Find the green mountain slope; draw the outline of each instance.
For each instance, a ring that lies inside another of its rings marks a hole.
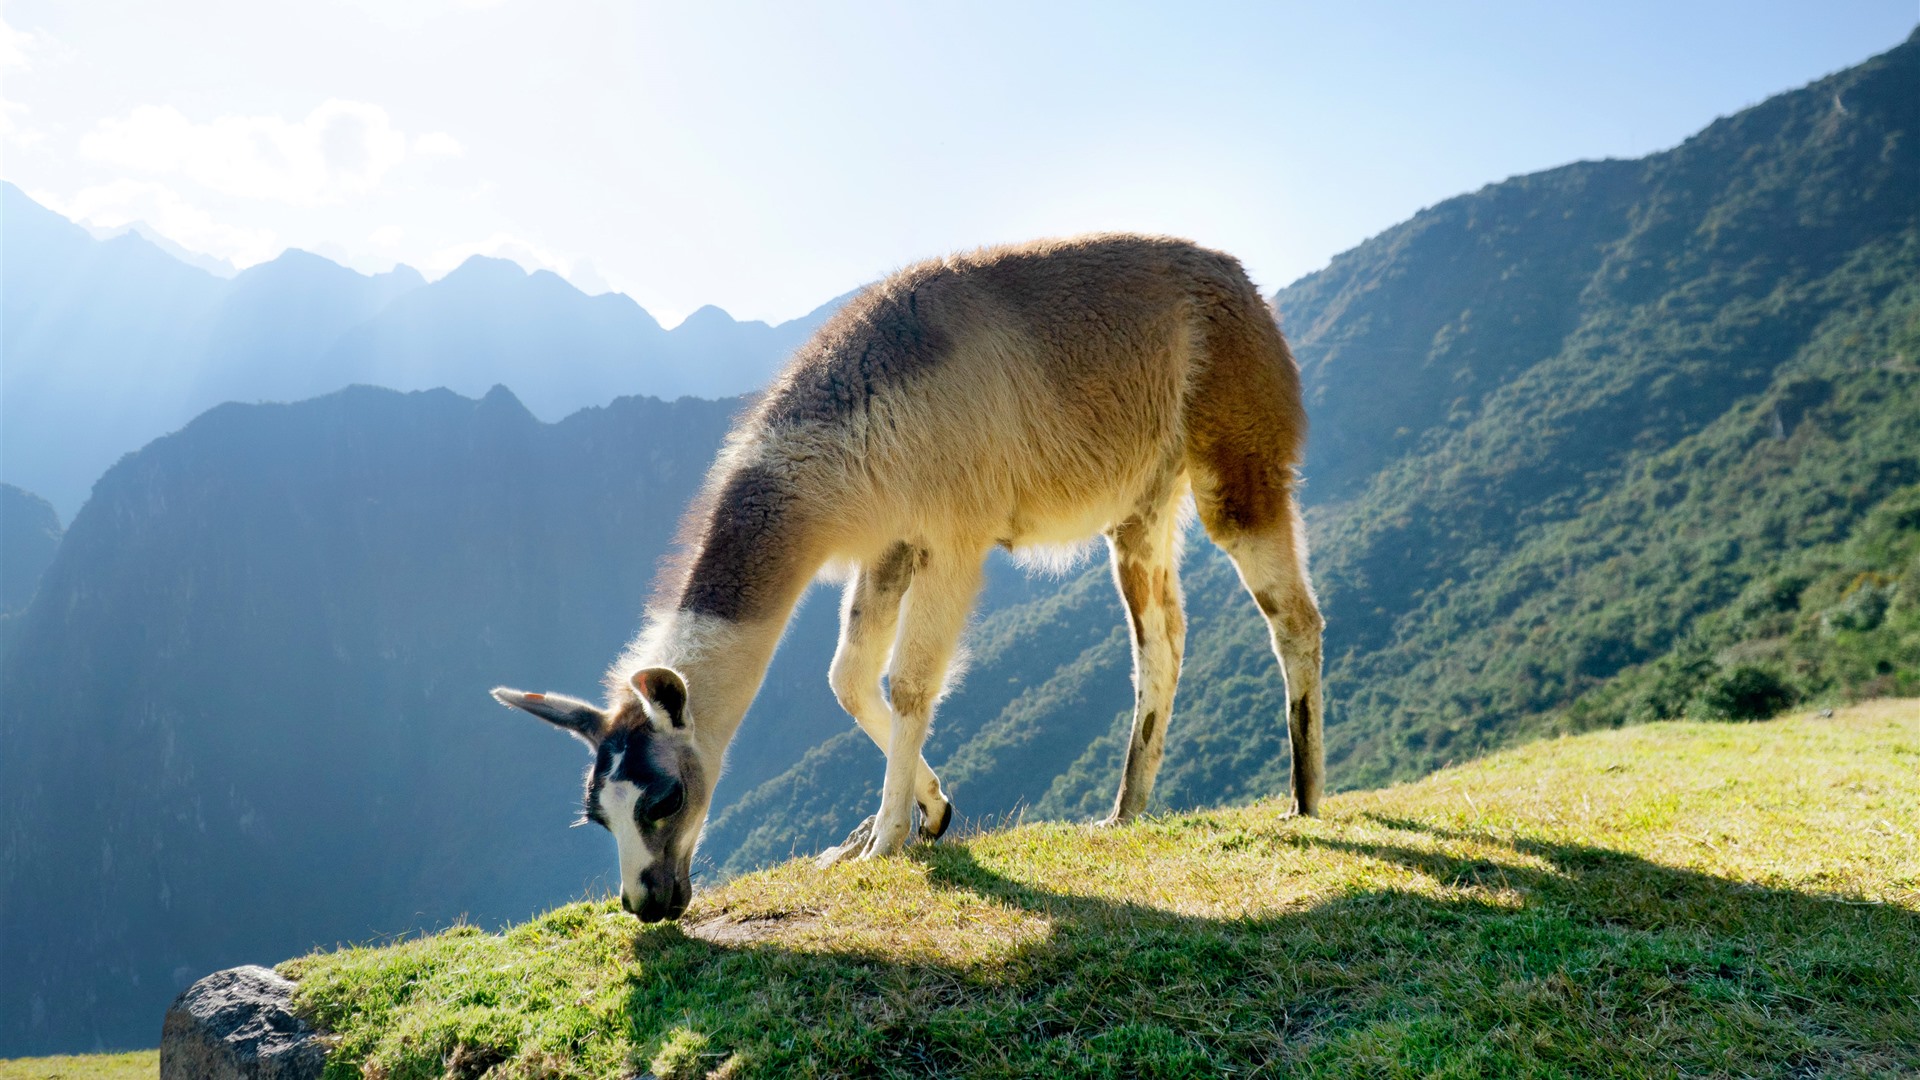
[[[1911,41],[1886,56],[1718,123],[1672,152],[1645,161],[1628,223],[1582,290],[1574,326],[1561,345],[1378,472],[1362,493],[1325,513],[1318,544],[1329,601],[1343,622],[1332,675],[1351,692],[1331,749],[1347,784],[1404,775],[1512,738],[1526,715],[1556,708],[1627,668],[1661,655],[1700,617],[1731,601],[1749,581],[1841,543],[1875,505],[1920,481],[1915,286],[1920,272],[1920,97],[1920,44]],[[1859,566],[1859,571],[1901,573],[1902,555],[1890,551],[1891,566]],[[1851,688],[1817,681],[1800,689],[1820,693]]]
[[[1551,1075],[1889,1076],[1919,1069],[1920,841],[1906,825],[1920,816],[1920,705],[1906,700],[1764,724],[1660,724],[1544,741],[1391,790],[1333,796],[1321,820],[1287,819],[1279,802],[1152,820],[1118,831],[1071,825],[1030,826],[912,850],[907,857],[822,871],[794,862],[700,895],[682,923],[642,927],[607,901],[571,905],[498,935],[467,928],[404,945],[318,954],[283,965],[309,1014],[338,1034],[337,1075],[618,1077],[890,1076]]]
[[[1283,291],[1274,300],[1299,355],[1315,428],[1305,475],[1315,572],[1327,613],[1330,783],[1347,788],[1408,777],[1538,732],[1648,716],[1910,690],[1920,665],[1912,505],[1920,475],[1920,349],[1915,326],[1920,236],[1920,37],[1868,62],[1720,121],[1677,148],[1642,160],[1584,163],[1507,181],[1432,207]],[[1112,797],[1129,699],[1119,613],[1097,565],[1028,611],[989,613],[979,622],[974,672],[937,719],[929,760],[945,772],[962,815],[1093,816]],[[1201,807],[1285,790],[1287,768],[1279,683],[1262,627],[1221,556],[1197,537],[1184,569],[1192,628],[1159,796],[1170,807]],[[819,748],[716,822],[713,835],[734,871],[829,842],[869,811],[880,764],[872,749],[849,737]],[[1838,627],[1821,612],[1831,605],[1864,605],[1873,617]]]
[[[1920,370],[1908,359],[1920,355],[1920,264],[1908,254],[1874,259],[1874,275],[1858,283],[1863,304],[1832,315],[1765,387],[1664,452],[1631,456],[1621,478],[1599,488],[1578,513],[1521,528],[1506,550],[1487,551],[1484,572],[1422,594],[1399,622],[1392,647],[1349,660],[1342,670],[1355,686],[1349,716],[1373,721],[1344,730],[1339,753],[1361,779],[1425,768],[1440,755],[1466,755],[1528,732],[1700,712],[1707,684],[1744,667],[1771,677],[1783,698],[1838,698],[1920,689]],[[1669,688],[1660,702],[1622,687],[1647,680],[1632,667],[1663,657],[1680,644],[1702,664],[1689,691]],[[1840,627],[1819,616],[1859,581],[1885,602],[1868,626]]]

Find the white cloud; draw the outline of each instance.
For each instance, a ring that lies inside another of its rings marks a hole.
[[[185,248],[223,258],[240,269],[275,257],[284,247],[271,229],[240,227],[220,222],[163,184],[121,179],[84,188],[67,201],[40,191],[31,194],[35,200],[76,222],[109,229],[142,221],[155,232]]]
[[[45,136],[36,129],[26,126],[22,121],[29,110],[24,104],[0,98],[0,138],[21,146],[33,145]]]
[[[71,57],[72,51],[63,46],[55,39],[41,31],[21,31],[0,18],[0,71],[10,74],[15,74],[53,63],[63,62]]]
[[[9,77],[67,59],[72,53],[49,36],[39,31],[21,31],[0,18],[0,72]],[[0,140],[13,147],[28,148],[44,140],[44,133],[24,122],[29,110],[24,104],[0,95]]]
[[[0,72],[13,73],[31,69],[35,44],[34,35],[16,29],[0,18]]]
[[[124,117],[103,120],[79,142],[82,157],[150,174],[184,176],[218,193],[310,206],[337,202],[371,190],[409,154],[409,138],[394,127],[385,109],[373,104],[332,99],[295,122],[276,116],[226,116],[198,124],[170,106],[139,105]],[[444,133],[430,133],[413,139],[414,153],[441,155],[459,152],[459,143]]]
[[[444,132],[433,132],[413,138],[410,151],[418,157],[457,157],[464,154],[464,147],[450,135]]]

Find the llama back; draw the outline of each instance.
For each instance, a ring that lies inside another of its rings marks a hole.
[[[1265,362],[1256,385],[1298,382],[1267,308],[1235,259],[1176,239],[1103,234],[991,249],[913,265],[858,295],[802,349],[760,403],[741,433],[741,452],[806,467],[792,472],[806,502],[834,507],[854,534],[873,527],[892,536],[846,537],[854,549],[912,532],[969,532],[1006,544],[1048,543],[1084,535],[1111,520],[1127,497],[1185,459],[1190,398],[1234,378],[1207,378],[1213,345],[1229,345],[1236,367]]]

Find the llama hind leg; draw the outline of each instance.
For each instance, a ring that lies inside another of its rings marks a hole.
[[[1250,514],[1244,502],[1236,507],[1233,492],[1198,499],[1202,519],[1212,537],[1231,557],[1245,586],[1268,623],[1273,649],[1281,664],[1287,688],[1289,735],[1292,761],[1291,792],[1295,814],[1317,815],[1324,784],[1322,665],[1322,633],[1324,624],[1308,575],[1305,530],[1297,508],[1285,487],[1270,488],[1259,502],[1272,513]]]
[[[1121,825],[1138,816],[1147,806],[1162,758],[1184,648],[1185,630],[1178,576],[1177,500],[1165,500],[1158,506],[1128,519],[1108,532],[1114,576],[1128,614],[1131,632],[1136,699],[1132,727],[1122,776],[1112,813],[1100,824]]]
[[[903,596],[911,583],[918,550],[902,542],[870,565],[860,568],[846,590],[841,613],[841,637],[828,676],[837,700],[884,753],[888,750],[892,713],[881,692],[879,679],[893,646]],[[951,823],[951,808],[935,773],[923,758],[919,761],[914,784],[915,800],[921,813],[921,836],[936,840]]]

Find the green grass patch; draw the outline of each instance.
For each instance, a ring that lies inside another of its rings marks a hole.
[[[0,1080],[153,1080],[159,1073],[157,1049],[120,1053],[43,1057],[0,1060]]]
[[[1806,715],[1756,724],[1668,722],[1538,742],[1392,789],[1335,796],[1320,820],[1288,819],[1276,803],[1155,819],[1121,830],[1043,823],[914,849],[905,857],[826,871],[791,862],[702,893],[681,924],[642,927],[608,900],[573,904],[496,935],[467,926],[401,945],[318,954],[281,965],[301,982],[300,1007],[340,1037],[330,1077],[908,1076],[1195,1077],[1230,1075],[1882,1075],[1920,1068],[1920,702],[1876,702],[1826,718]]]

